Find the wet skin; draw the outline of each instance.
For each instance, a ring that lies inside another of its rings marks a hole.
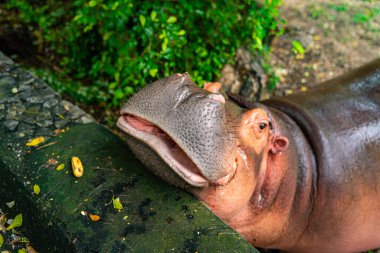
[[[132,97],[121,110],[118,126],[127,133],[127,140],[133,151],[153,172],[168,182],[187,190],[208,205],[213,212],[245,237],[249,242],[258,247],[278,249],[291,252],[358,252],[380,247],[380,125],[380,59],[345,75],[322,84],[304,93],[253,103],[236,96],[223,93],[220,83],[206,83],[203,90],[195,85],[187,74],[176,74],[151,84]]]

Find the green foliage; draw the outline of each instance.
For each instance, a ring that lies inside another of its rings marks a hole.
[[[348,9],[348,5],[345,3],[340,3],[338,4],[330,4],[328,5],[330,9],[332,9],[336,11],[337,12],[346,12]]]
[[[302,43],[296,40],[294,40],[290,43],[292,44],[292,49],[293,53],[298,54],[303,54],[305,53],[305,49],[302,44]]]
[[[379,16],[380,14],[380,8],[374,8],[370,9],[367,9],[362,12],[355,13],[353,19],[355,23],[367,23],[371,21],[373,19]]]
[[[311,16],[313,19],[317,19],[321,17],[324,13],[324,9],[321,6],[317,5],[312,5],[310,8],[310,12]]]
[[[282,31],[278,29],[278,10],[281,0],[265,0],[260,7],[253,0],[227,1],[144,1],[122,0],[79,0],[59,1],[47,0],[43,1],[9,0],[6,4],[7,8],[15,13],[15,17],[32,28],[39,49],[49,56],[51,62],[64,71],[57,76],[48,78],[58,90],[66,93],[83,102],[96,102],[105,105],[117,105],[127,96],[132,94],[145,84],[157,78],[177,72],[189,72],[197,84],[201,85],[206,80],[216,80],[223,65],[233,58],[238,47],[243,46],[262,53],[268,50],[268,41],[270,37]],[[73,80],[72,84],[66,85],[57,81],[61,77],[69,77]]]

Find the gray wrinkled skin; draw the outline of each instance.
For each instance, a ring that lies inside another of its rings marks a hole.
[[[231,126],[232,122],[228,122],[227,118],[234,118],[227,114],[232,110],[226,110],[226,107],[234,105],[221,103],[210,98],[210,93],[196,86],[187,74],[175,74],[163,79],[159,80],[148,86],[139,92],[128,101],[121,110],[123,114],[127,113],[140,117],[153,123],[165,131],[183,150],[192,160],[200,170],[202,175],[210,181],[214,181],[228,174],[232,169],[229,162],[226,157],[236,145],[233,141],[233,134],[231,130]],[[141,144],[137,144],[129,143],[135,153],[143,153]],[[148,167],[155,166],[149,161]],[[136,141],[132,138],[129,142]],[[156,107],[160,104],[160,108]],[[140,159],[143,161],[147,159]]]

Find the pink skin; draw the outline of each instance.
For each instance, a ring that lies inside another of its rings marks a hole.
[[[222,85],[218,82],[206,82],[208,83],[204,83],[204,89],[210,92],[215,93],[219,92],[221,89]]]
[[[278,208],[270,203],[265,203],[262,195],[271,189],[272,193],[284,176],[287,166],[281,166],[287,162],[286,157],[281,154],[288,149],[288,139],[270,129],[268,115],[263,109],[257,108],[246,111],[242,116],[238,140],[237,147],[235,154],[235,161],[237,165],[236,173],[230,182],[224,186],[210,185],[209,187],[200,189],[194,189],[193,194],[208,205],[215,214],[240,233],[251,243],[260,247],[270,247],[275,240],[277,247],[282,240],[285,245],[289,240],[291,243],[291,237],[283,238],[285,231],[289,228],[288,224],[289,220],[284,218],[287,214],[283,211],[291,209],[283,208]],[[211,92],[219,92],[220,86],[214,83],[208,83],[204,88]],[[281,205],[291,205],[292,198],[284,198]],[[276,170],[276,174],[272,173],[271,168],[284,168]],[[261,159],[255,161],[251,159],[253,157],[261,157]],[[272,208],[271,212],[264,211],[270,207]],[[272,196],[267,196],[269,202]],[[286,245],[288,248],[292,245]]]

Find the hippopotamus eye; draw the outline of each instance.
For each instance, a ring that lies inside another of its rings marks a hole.
[[[259,127],[261,131],[262,130],[266,128],[267,124],[265,123],[259,123]]]

